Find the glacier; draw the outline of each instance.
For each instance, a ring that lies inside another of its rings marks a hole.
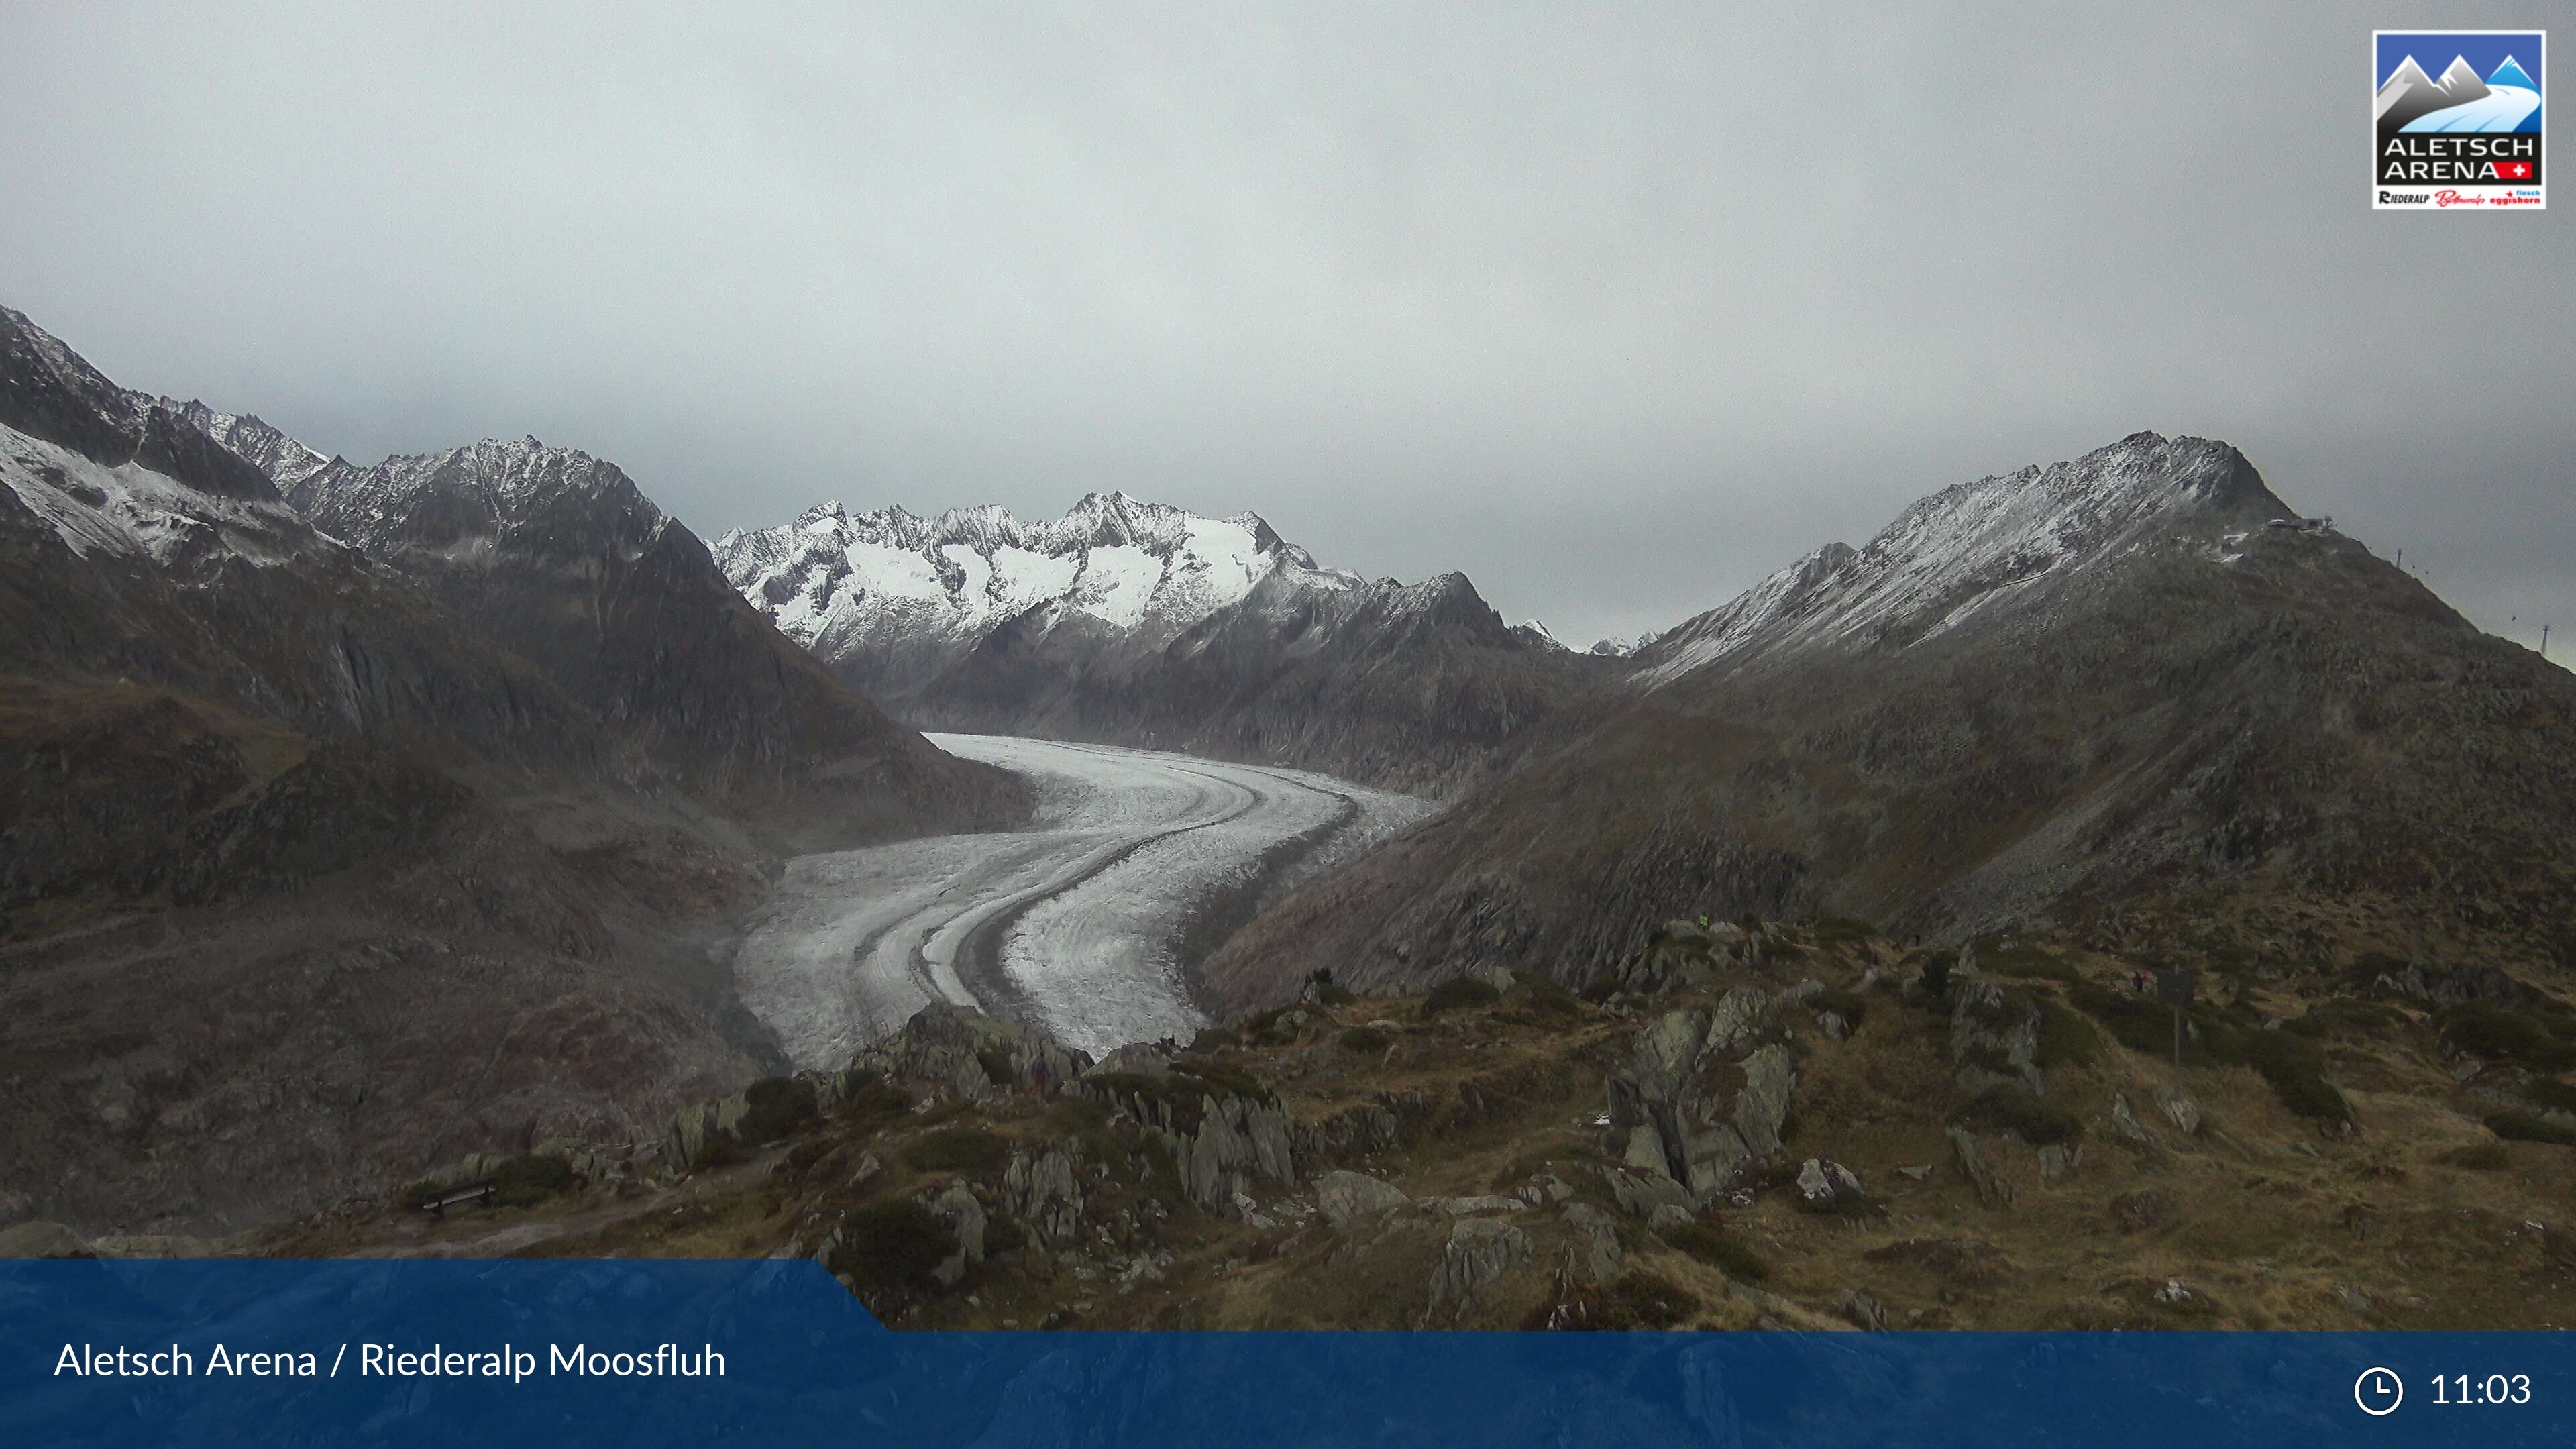
[[[1325,870],[1432,811],[1431,802],[1300,771],[1207,761],[1184,755],[1001,736],[931,734],[934,746],[1028,776],[1040,795],[1036,821],[1020,831],[942,837],[798,857],[747,925],[731,957],[734,988],[798,1068],[836,1067],[937,999],[1043,1025],[1061,1040],[1098,1054],[1128,1042],[1190,1037],[1205,1021],[1189,987],[1202,930],[1230,909]]]

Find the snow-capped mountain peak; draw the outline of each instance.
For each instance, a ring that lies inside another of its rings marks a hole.
[[[2226,443],[2143,432],[2074,460],[1957,485],[1914,504],[1860,550],[1834,542],[1767,578],[1731,602],[1681,625],[1641,652],[1639,681],[1651,687],[1716,663],[1780,651],[1913,645],[2019,596],[2036,597],[2066,578],[2129,553],[2201,531],[2214,520],[2255,520],[2286,511],[2239,452]]]
[[[1549,650],[1571,652],[1570,646],[1563,643],[1540,619],[1532,618],[1512,627],[1514,634],[1538,647]]]
[[[1024,520],[993,504],[921,516],[898,506],[857,514],[834,502],[807,510],[786,527],[727,533],[714,550],[733,584],[800,643],[823,648],[828,640],[881,634],[973,638],[1044,603],[1054,603],[1111,631],[1169,639],[1220,609],[1242,602],[1267,580],[1286,574],[1315,587],[1342,588],[1356,581],[1316,566],[1310,554],[1286,542],[1255,513],[1219,519],[1116,492],[1092,492],[1057,519]]]
[[[282,492],[319,472],[335,461],[254,415],[221,412],[198,400],[181,401],[165,397],[152,398],[138,393],[131,395],[139,409],[160,406],[237,454],[269,476]]]
[[[2514,57],[2508,55],[2492,74],[2486,79],[2490,87],[2509,86],[2537,90],[2537,84],[2518,64]]]

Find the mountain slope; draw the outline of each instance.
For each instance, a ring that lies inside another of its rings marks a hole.
[[[0,308],[0,759],[0,1098],[0,1226],[32,1213],[107,1231],[214,1227],[312,1211],[464,1151],[570,1134],[649,1135],[675,1104],[751,1080],[769,1052],[700,939],[761,894],[771,818],[744,819],[768,791],[830,835],[964,827],[1021,803],[1017,785],[895,729],[744,608],[694,541],[614,485],[605,466],[561,460],[568,486],[463,519],[445,539],[483,562],[376,557],[313,526],[227,438],[297,482],[359,474],[249,420],[122,390],[22,315]],[[334,525],[384,546],[436,502],[391,486],[380,532],[350,511]],[[622,499],[632,530],[601,530],[596,498]]]
[[[924,518],[899,509],[854,515],[828,504],[781,528],[726,535],[716,547],[728,578],[787,633],[910,722],[942,729],[1027,734],[1180,750],[1260,763],[1286,763],[1412,791],[1454,790],[1520,730],[1617,671],[1532,631],[1507,629],[1461,574],[1409,586],[1324,568],[1251,513],[1219,521],[1114,494],[1091,494],[1059,520],[1025,522],[990,506]]]
[[[1021,791],[1004,775],[940,754],[783,638],[734,593],[697,537],[654,505],[620,468],[585,453],[526,440],[482,443],[360,468],[336,459],[295,479],[285,496],[320,528],[389,563],[483,624],[497,642],[534,664],[677,779],[798,844],[839,843],[1001,823],[1025,807]]]
[[[1955,936],[2046,918],[2116,938],[2140,913],[2179,912],[2216,952],[2390,950],[2548,964],[2576,958],[2576,867],[2561,822],[2576,816],[2576,679],[2469,625],[2411,579],[2336,535],[2265,527],[2285,510],[2242,456],[2223,444],[2142,434],[2078,460],[1956,487],[1916,505],[1864,549],[1825,548],[1644,649],[1632,689],[1536,731],[1511,775],[1256,920],[1206,967],[1218,1003],[1274,999],[1320,962],[1359,985],[1433,980],[1482,961],[1537,968],[1576,981],[1632,956],[1673,916],[1840,912]]]

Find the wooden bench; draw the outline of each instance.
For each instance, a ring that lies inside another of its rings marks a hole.
[[[443,1219],[447,1207],[469,1202],[489,1206],[497,1189],[497,1181],[487,1180],[452,1188],[422,1204],[421,1209],[435,1218]]]

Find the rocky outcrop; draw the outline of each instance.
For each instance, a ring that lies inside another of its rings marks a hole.
[[[0,1260],[50,1259],[91,1256],[88,1245],[78,1233],[64,1224],[44,1221],[18,1223],[0,1230]]]
[[[955,1252],[934,1266],[932,1276],[944,1286],[954,1285],[973,1267],[982,1263],[985,1257],[985,1235],[988,1219],[982,1206],[964,1182],[952,1182],[943,1190],[929,1199],[927,1205],[932,1215],[945,1225],[957,1244]]]
[[[740,1152],[776,1141],[806,1122],[839,1106],[853,1078],[848,1073],[800,1073],[793,1077],[765,1079],[739,1093],[691,1104],[674,1114],[664,1145],[665,1160],[673,1171],[685,1172],[732,1158]]]
[[[1801,1207],[1810,1211],[1829,1211],[1863,1205],[1868,1201],[1860,1180],[1853,1171],[1841,1163],[1826,1159],[1810,1158],[1803,1162],[1795,1182]]]
[[[1643,950],[1620,962],[1610,978],[1617,988],[1643,997],[1706,989],[1724,966],[1743,962],[1749,942],[1748,932],[1731,922],[1675,920],[1665,922]]]
[[[1015,1153],[1004,1173],[1002,1191],[1005,1208],[1042,1244],[1070,1241],[1082,1231],[1085,1203],[1075,1155],[1058,1147],[1035,1154]]]
[[[1532,1256],[1534,1243],[1528,1234],[1515,1226],[1490,1218],[1466,1217],[1455,1220],[1429,1286],[1429,1303],[1422,1320],[1423,1327],[1453,1325],[1464,1318],[1490,1288]]]
[[[1200,1076],[1180,1066],[1161,1077],[1095,1073],[1068,1087],[1069,1093],[1109,1105],[1129,1116],[1171,1156],[1190,1200],[1207,1211],[1240,1216],[1259,1181],[1292,1186],[1300,1182],[1293,1117],[1270,1096],[1240,1085]]]
[[[938,1001],[922,1008],[895,1034],[860,1051],[851,1064],[852,1070],[873,1070],[894,1078],[925,1082],[970,1099],[1015,1092],[1044,1096],[1053,1094],[1094,1068],[1089,1054],[1062,1045],[1042,1031],[1026,1024],[996,1020],[969,1006]]]
[[[1974,1189],[1981,1203],[1990,1208],[2002,1209],[2012,1207],[2016,1196],[2014,1187],[1986,1158],[1977,1138],[1963,1128],[1952,1126],[1946,1130],[1955,1163],[1961,1175]]]
[[[1779,1154],[1796,1080],[1794,1060],[1777,1042],[1758,1047],[1742,1056],[1731,1071],[1718,1064],[1765,1029],[1775,1017],[1770,997],[1759,988],[1740,987],[1725,993],[1714,1012],[1691,1006],[1659,1013],[1633,1039],[1629,1071],[1607,1078],[1608,1126],[1616,1149],[1631,1168],[1681,1183],[1692,1200],[1703,1202],[1726,1188],[1747,1165]]]
[[[1363,1218],[1404,1207],[1412,1200],[1403,1190],[1381,1179],[1345,1170],[1324,1172],[1315,1182],[1315,1198],[1318,1209],[1332,1227],[1346,1228]]]
[[[2039,1095],[2045,1091],[2044,1074],[2035,1061],[2041,1024],[2039,1007],[2027,998],[2014,995],[1991,979],[1972,979],[1955,987],[1951,1023],[1950,1047],[1955,1079],[1962,1092],[1972,1095],[1998,1085],[2019,1086]]]
[[[1574,1202],[1564,1206],[1561,1216],[1572,1233],[1566,1248],[1562,1274],[1569,1284],[1596,1285],[1612,1282],[1622,1270],[1625,1255],[1618,1236],[1616,1221],[1602,1210],[1588,1203]]]
[[[2155,1099],[2159,1108],[2173,1127],[2187,1137],[2198,1135],[2202,1122],[2202,1112],[2198,1102],[2186,1094],[2179,1093],[2168,1087],[2157,1087],[2155,1091]]]

